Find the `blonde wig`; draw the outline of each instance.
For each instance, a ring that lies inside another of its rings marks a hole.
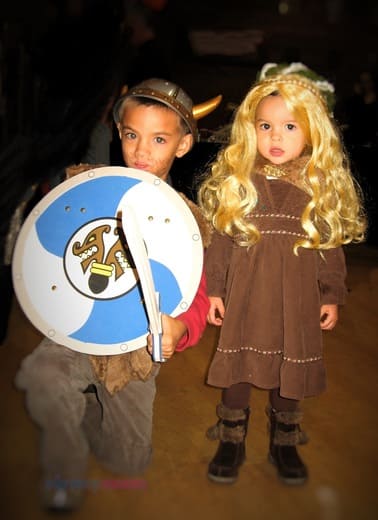
[[[257,141],[255,127],[255,114],[260,101],[269,95],[276,94],[281,96],[304,132],[310,149],[309,161],[301,174],[301,185],[311,198],[302,215],[301,224],[308,238],[298,240],[293,247],[296,254],[299,247],[314,249],[329,249],[340,245],[363,240],[366,222],[362,209],[361,192],[350,171],[348,159],[343,149],[342,142],[334,121],[328,110],[326,100],[312,81],[297,74],[281,74],[261,80],[252,87],[236,112],[231,131],[230,142],[218,155],[212,166],[210,175],[202,184],[199,190],[199,204],[217,231],[234,238],[240,245],[249,246],[257,242],[260,236],[259,231],[247,218],[256,206],[258,196],[254,183],[254,169],[257,153]]]

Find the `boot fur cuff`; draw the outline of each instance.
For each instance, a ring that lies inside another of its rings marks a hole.
[[[234,427],[227,426],[222,423],[221,422],[218,426],[219,437],[218,437],[220,441],[226,442],[230,442],[235,444],[243,442],[245,438],[246,432],[246,425],[238,425]]]
[[[219,418],[218,422],[207,430],[206,435],[209,440],[219,440],[226,442],[238,443],[243,441],[245,437],[247,429],[247,415],[245,410],[241,409],[230,409],[221,403],[216,406],[216,412]],[[241,420],[245,423],[240,424]],[[228,422],[228,424],[224,424],[224,422]],[[234,425],[229,423],[235,423]]]
[[[270,420],[268,424],[268,430],[273,429],[273,444],[283,446],[293,446],[308,443],[308,437],[306,433],[302,431],[299,424],[303,417],[303,412],[299,411],[291,412],[278,412],[270,407],[267,407],[266,412]]]
[[[298,445],[303,444],[302,439],[302,432],[298,429],[300,428],[296,428],[292,431],[287,432],[277,429],[275,430],[273,438],[273,444],[277,446],[294,446]]]
[[[216,408],[216,412],[218,417],[222,420],[233,421],[245,420],[246,418],[246,413],[244,409],[232,409],[227,407],[222,404],[224,403],[219,403]]]
[[[268,417],[274,416],[277,423],[281,423],[287,425],[300,424],[303,419],[303,413],[301,410],[293,411],[284,411],[280,412],[275,410],[269,406],[266,408],[266,413]]]
[[[243,442],[245,438],[246,434],[246,425],[240,425],[240,424],[233,426],[224,425],[221,421],[217,421],[219,422],[212,426],[207,430],[206,435],[209,440],[219,440],[225,442],[229,442],[237,444]]]

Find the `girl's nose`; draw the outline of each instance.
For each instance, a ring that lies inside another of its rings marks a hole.
[[[272,132],[271,136],[272,140],[276,141],[280,141],[281,139],[281,134],[279,130],[277,130],[273,129]]]

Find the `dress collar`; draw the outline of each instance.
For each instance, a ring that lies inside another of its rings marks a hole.
[[[298,182],[308,163],[311,156],[306,154],[285,163],[278,165],[276,165],[267,160],[260,155],[257,156],[255,164],[255,172],[261,174],[268,178],[287,180],[291,180],[293,182]]]

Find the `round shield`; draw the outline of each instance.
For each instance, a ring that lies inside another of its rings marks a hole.
[[[121,221],[122,207],[127,203],[133,210],[144,241],[156,291],[160,294],[160,311],[174,317],[188,309],[197,291],[202,271],[203,247],[198,225],[187,204],[171,187],[152,174],[126,167],[103,167],[87,171],[67,180],[48,193],[34,208],[26,219],[16,242],[12,268],[15,293],[24,312],[36,328],[56,342],[79,352],[102,355],[123,353],[145,346],[148,332],[148,321],[138,276],[123,233]]]

